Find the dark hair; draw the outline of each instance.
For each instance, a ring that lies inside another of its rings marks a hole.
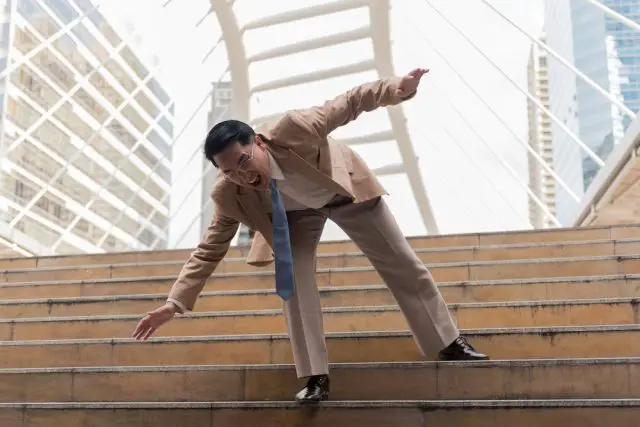
[[[216,124],[207,135],[203,149],[205,157],[216,167],[218,166],[213,159],[213,157],[223,151],[232,144],[236,142],[243,146],[251,143],[254,139],[255,133],[251,126],[241,121],[235,120],[226,120]]]

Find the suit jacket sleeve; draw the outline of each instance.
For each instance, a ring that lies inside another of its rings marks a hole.
[[[178,301],[189,310],[193,310],[194,305],[208,278],[214,271],[220,262],[224,258],[239,227],[239,222],[220,213],[216,212],[208,228],[203,237],[202,241],[190,256],[172,287],[167,298]]]
[[[286,117],[303,130],[314,134],[321,140],[326,140],[327,136],[338,127],[343,126],[354,120],[364,112],[369,112],[381,107],[396,105],[415,96],[415,92],[405,97],[400,97],[395,93],[401,80],[400,76],[378,80],[355,87],[333,99],[326,101],[323,105],[310,108],[290,111]]]

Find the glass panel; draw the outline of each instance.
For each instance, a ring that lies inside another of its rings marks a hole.
[[[120,216],[120,211],[104,200],[98,200],[91,206],[90,210],[111,222]],[[139,229],[139,224],[127,216],[123,214],[122,217],[117,226],[124,231],[132,235]]]
[[[81,88],[74,93],[73,98],[76,102],[82,106],[89,114],[97,120],[99,124],[104,123],[111,115],[87,92]]]
[[[35,239],[44,245],[49,246],[53,245],[60,235],[60,234],[56,232],[36,221],[26,216],[16,224],[15,228]]]
[[[134,98],[142,108],[146,110],[152,118],[156,117],[160,110],[156,106],[146,95],[144,92],[140,91]]]
[[[124,251],[130,248],[123,242],[112,235],[109,235],[103,244],[103,247],[105,247],[112,251]]]
[[[144,244],[148,246],[150,246],[156,239],[156,235],[151,231],[147,228],[145,227],[139,236],[139,240]]]
[[[149,123],[144,119],[140,115],[132,106],[128,105],[122,111],[122,115],[127,118],[140,133],[144,133],[148,129]]]
[[[66,254],[68,255],[73,254],[77,254],[83,252],[78,248],[64,241],[62,241],[58,246],[56,250],[57,255],[58,254]]]
[[[157,211],[151,219],[151,222],[163,230],[168,231],[168,226],[169,220],[167,216],[158,212]]]
[[[35,55],[32,61],[39,66],[40,70],[66,91],[71,90],[75,84],[76,79],[72,71],[65,66],[62,62],[57,59],[53,52],[48,49],[44,49],[44,50]]]
[[[170,100],[169,96],[163,89],[159,83],[153,78],[147,82],[147,86],[156,97],[160,100],[163,105],[166,105]]]
[[[106,230],[105,230],[83,218],[78,221],[78,222],[71,232],[81,237],[94,244],[97,244],[100,239]]]
[[[147,138],[168,160],[172,160],[172,151],[170,146],[168,142],[154,130],[151,130]]]
[[[124,98],[98,73],[94,73],[89,79],[92,84],[114,107],[118,107],[124,102]]]
[[[89,31],[84,24],[80,23],[75,25],[71,30],[86,47],[96,58],[100,63],[104,63],[108,60],[109,56],[108,51],[104,47]]]
[[[159,163],[159,160],[148,149],[141,145],[139,145],[133,153],[148,166],[157,174],[169,183],[171,175],[170,170],[163,165]]]
[[[16,124],[24,129],[29,128],[40,116],[40,114],[24,101],[20,99],[9,98],[7,113],[8,117]]]
[[[73,108],[69,102],[67,102],[57,110],[54,115],[60,122],[72,131],[81,139],[85,141],[88,141],[94,133],[93,129],[86,124],[80,117],[73,112]]]
[[[45,10],[34,0],[20,0],[17,9],[34,28],[40,33],[46,37],[50,37],[57,32],[60,28]]]
[[[40,105],[43,109],[48,110],[57,102],[59,101],[60,97],[57,92],[52,89],[46,82],[25,66],[23,66],[11,74],[11,80],[17,87],[21,89],[36,103]]]
[[[8,154],[8,158],[17,165],[22,167],[26,170],[45,182],[48,182],[51,177],[57,172],[59,171],[62,165],[49,157],[36,147],[29,142],[25,140]]]
[[[63,22],[67,24],[77,17],[78,15],[71,5],[65,0],[48,0],[48,5]]]
[[[15,32],[14,42],[15,46],[21,53],[25,54],[29,53],[32,49],[40,44],[36,37],[29,29],[25,28],[16,27]]]
[[[110,71],[117,81],[129,92],[133,92],[137,86],[135,82],[131,78],[128,74],[115,59],[111,59],[105,64],[105,68]]]
[[[167,134],[171,136],[173,133],[173,126],[170,121],[165,118],[167,117],[163,117],[159,122],[159,124],[167,133]]]
[[[141,80],[145,78],[149,73],[145,66],[141,63],[132,51],[127,45],[121,50],[121,54],[127,63],[138,76]]]
[[[106,127],[113,135],[127,147],[130,149],[133,147],[137,140],[114,118]]]

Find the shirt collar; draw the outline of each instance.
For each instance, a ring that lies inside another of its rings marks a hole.
[[[267,150],[267,154],[269,161],[271,172],[272,178],[278,180],[285,180],[285,178],[281,168],[271,154]]]

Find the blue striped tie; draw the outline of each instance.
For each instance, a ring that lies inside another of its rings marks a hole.
[[[275,258],[276,291],[284,301],[288,299],[294,294],[294,284],[293,261],[289,230],[286,211],[278,189],[276,185],[275,180],[271,180],[270,185],[272,205],[273,241],[273,246]]]

